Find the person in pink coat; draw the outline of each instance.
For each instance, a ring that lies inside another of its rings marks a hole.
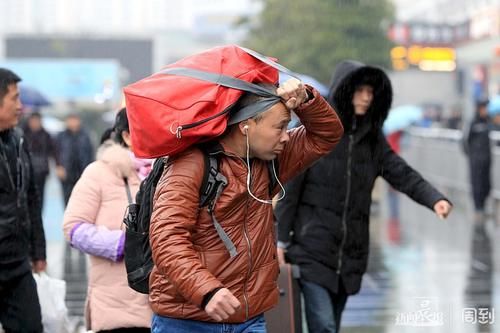
[[[71,245],[90,256],[89,281],[85,313],[87,328],[95,332],[149,332],[152,315],[147,296],[136,292],[128,286],[125,265],[123,260],[124,252],[125,228],[122,222],[128,202],[127,185],[134,199],[141,181],[150,172],[151,160],[136,159],[130,149],[130,137],[126,109],[122,108],[117,115],[114,127],[103,135],[102,143],[97,152],[97,160],[87,167],[73,189],[64,216],[64,235]]]

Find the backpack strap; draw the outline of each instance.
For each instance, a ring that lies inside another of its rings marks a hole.
[[[234,244],[222,227],[218,221],[215,215],[215,206],[222,192],[228,183],[227,178],[218,171],[218,162],[217,155],[209,155],[209,164],[210,170],[209,172],[208,183],[215,183],[212,187],[215,194],[210,200],[207,206],[207,210],[211,216],[214,226],[220,238],[229,252],[231,258],[235,257],[237,254],[236,246]]]
[[[123,177],[123,179],[125,186],[127,197],[129,205],[133,204],[133,200],[130,188],[127,177]]]
[[[206,149],[206,147],[201,147],[204,157],[204,163],[205,167],[204,172],[204,177],[201,188],[200,195],[200,207],[206,207],[212,219],[212,221],[220,239],[221,239],[229,253],[231,258],[237,255],[236,247],[222,227],[215,216],[215,205],[225,187],[227,186],[228,182],[226,177],[219,172],[219,163],[218,154],[210,154],[210,149]]]
[[[205,151],[203,151],[204,159],[204,172],[202,184],[200,190],[200,207],[207,207],[215,196],[217,192],[217,184],[216,177],[218,173],[218,167],[219,167],[217,158],[213,156],[212,157]]]

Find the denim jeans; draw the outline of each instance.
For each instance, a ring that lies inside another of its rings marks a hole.
[[[220,323],[216,323],[174,318],[160,316],[156,314],[153,317],[151,331],[153,333],[231,333],[266,333],[266,323],[263,315],[257,316],[243,323],[238,324]]]
[[[348,296],[341,282],[339,284],[339,292],[336,294],[330,293],[329,291],[318,284],[303,280],[300,280],[301,290],[304,300],[307,323],[309,332],[320,333],[336,333],[340,331],[341,318]]]

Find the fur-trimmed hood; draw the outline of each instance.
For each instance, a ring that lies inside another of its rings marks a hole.
[[[130,151],[115,142],[111,140],[107,140],[98,148],[97,153],[97,160],[103,162],[116,172],[117,176],[121,178],[128,178],[135,175],[135,170],[133,166],[132,156]]]
[[[372,86],[374,90],[374,98],[371,106],[365,118],[369,125],[372,131],[377,131],[382,127],[391,106],[393,93],[391,83],[388,77],[382,69],[375,67],[369,66],[357,61],[348,60],[342,62],[337,65],[333,74],[329,91],[328,101],[335,109],[341,119],[344,126],[345,132],[351,131],[354,117],[354,110],[352,104],[352,99],[357,85],[362,84],[368,84]]]

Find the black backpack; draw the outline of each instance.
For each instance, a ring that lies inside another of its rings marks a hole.
[[[126,233],[124,251],[124,258],[129,286],[136,291],[145,294],[149,294],[149,277],[153,267],[153,263],[149,237],[149,230],[151,215],[153,208],[153,199],[158,181],[162,175],[168,158],[159,158],[155,162],[149,175],[142,181],[134,204],[126,178],[125,180],[129,204],[123,221],[126,226]],[[200,207],[207,207],[219,236],[233,258],[237,253],[234,245],[222,228],[213,213],[216,202],[227,183],[227,179],[219,171],[219,159],[220,154],[212,153],[206,149],[202,149],[204,156],[204,176],[200,191]],[[269,188],[271,194],[277,183],[272,167],[272,163],[268,162],[268,167],[270,183]]]

